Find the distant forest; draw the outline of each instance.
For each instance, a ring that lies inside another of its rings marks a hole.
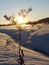
[[[48,18],[44,18],[37,21],[35,21],[31,22],[31,21],[26,24],[34,25],[42,23],[47,24],[49,24],[49,16]]]
[[[26,24],[34,25],[42,23],[47,24],[49,24],[49,17],[45,18],[44,18],[37,21],[30,21],[27,23]],[[0,26],[10,26],[15,24],[11,23],[9,24],[0,24]]]

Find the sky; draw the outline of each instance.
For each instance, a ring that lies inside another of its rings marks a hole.
[[[32,7],[33,10],[27,15],[27,19],[31,21],[39,20],[40,19],[44,18],[49,17],[49,0],[0,0],[0,23],[10,23],[6,21],[3,17],[3,15],[7,14],[8,16],[13,14],[13,12],[16,16],[17,14],[20,10],[24,8],[25,9],[29,9],[27,8]]]

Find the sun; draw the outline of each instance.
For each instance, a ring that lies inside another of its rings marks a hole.
[[[18,16],[18,24],[24,24],[25,23],[25,19],[21,16]]]

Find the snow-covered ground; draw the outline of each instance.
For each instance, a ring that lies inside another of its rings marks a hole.
[[[30,35],[33,35],[32,40],[31,39],[32,46],[34,49],[46,54],[49,55],[49,25],[46,25],[40,29],[33,34]]]
[[[21,35],[22,34],[21,36],[22,40],[22,42],[21,42],[23,46],[21,48],[23,49],[24,55],[24,59],[25,65],[49,65],[49,28],[49,24],[46,25],[42,24],[38,25],[40,24],[30,27],[31,28],[23,31],[22,31]],[[0,27],[0,64],[4,64],[3,65],[7,64],[8,65],[8,64],[13,65],[11,64],[15,65],[19,65],[17,61],[18,57],[19,57],[18,54],[18,35],[19,35],[17,30],[15,30],[17,29],[13,27],[13,30],[12,28],[11,30],[12,26],[11,28],[9,27],[10,28],[6,27]],[[7,39],[10,40],[10,43],[7,47],[6,44],[7,42],[6,41]],[[43,52],[44,54],[42,54]],[[46,55],[44,55],[45,53]],[[48,56],[46,56],[47,54]],[[34,51],[35,50],[37,51]]]
[[[2,33],[0,33],[0,65],[2,64],[3,65],[7,65],[5,64],[9,65],[7,64],[14,65],[19,65],[17,61],[18,57],[18,44],[14,42],[16,41],[12,40],[14,39],[10,39],[12,38],[6,34]],[[20,47],[23,49],[24,55],[24,59],[25,65],[49,65],[49,58],[40,53],[36,52],[32,50],[26,49],[28,48]],[[10,43],[10,45],[6,46],[6,42],[7,39],[12,41]]]

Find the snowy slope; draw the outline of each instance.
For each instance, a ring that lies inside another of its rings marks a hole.
[[[38,24],[34,26],[27,30],[22,31],[21,36],[22,40],[21,38],[21,44],[27,48],[31,49],[31,50],[35,49],[33,50],[39,51],[47,55],[49,55],[49,24]],[[3,28],[2,26],[3,29],[0,29],[0,32],[3,33],[4,33],[10,36],[14,39],[17,44],[19,40],[18,38],[18,34],[19,35],[17,30],[15,29],[11,29],[10,27],[10,30],[7,26],[8,29],[4,29],[4,26]]]
[[[49,55],[49,25],[46,25],[40,29],[33,34],[32,33],[33,37],[32,35],[32,40],[31,45],[32,43],[32,48],[46,54]]]
[[[0,65],[2,64],[3,65],[9,65],[7,64],[14,65],[19,65],[17,61],[18,55],[18,44],[12,39],[11,38],[11,37],[4,33],[0,33]],[[39,53],[32,50],[27,49],[23,47],[20,47],[23,49],[24,55],[24,59],[25,65],[49,65],[49,58]],[[6,46],[6,42],[7,38],[9,40],[11,40],[10,45]]]
[[[49,55],[49,24],[40,24],[40,26],[39,26],[39,24],[34,26],[35,26],[30,29],[30,31],[24,31],[22,32],[22,45],[25,46],[27,48],[31,49],[32,51],[33,49],[42,53],[44,53],[44,54]],[[40,27],[40,28],[39,28]]]

